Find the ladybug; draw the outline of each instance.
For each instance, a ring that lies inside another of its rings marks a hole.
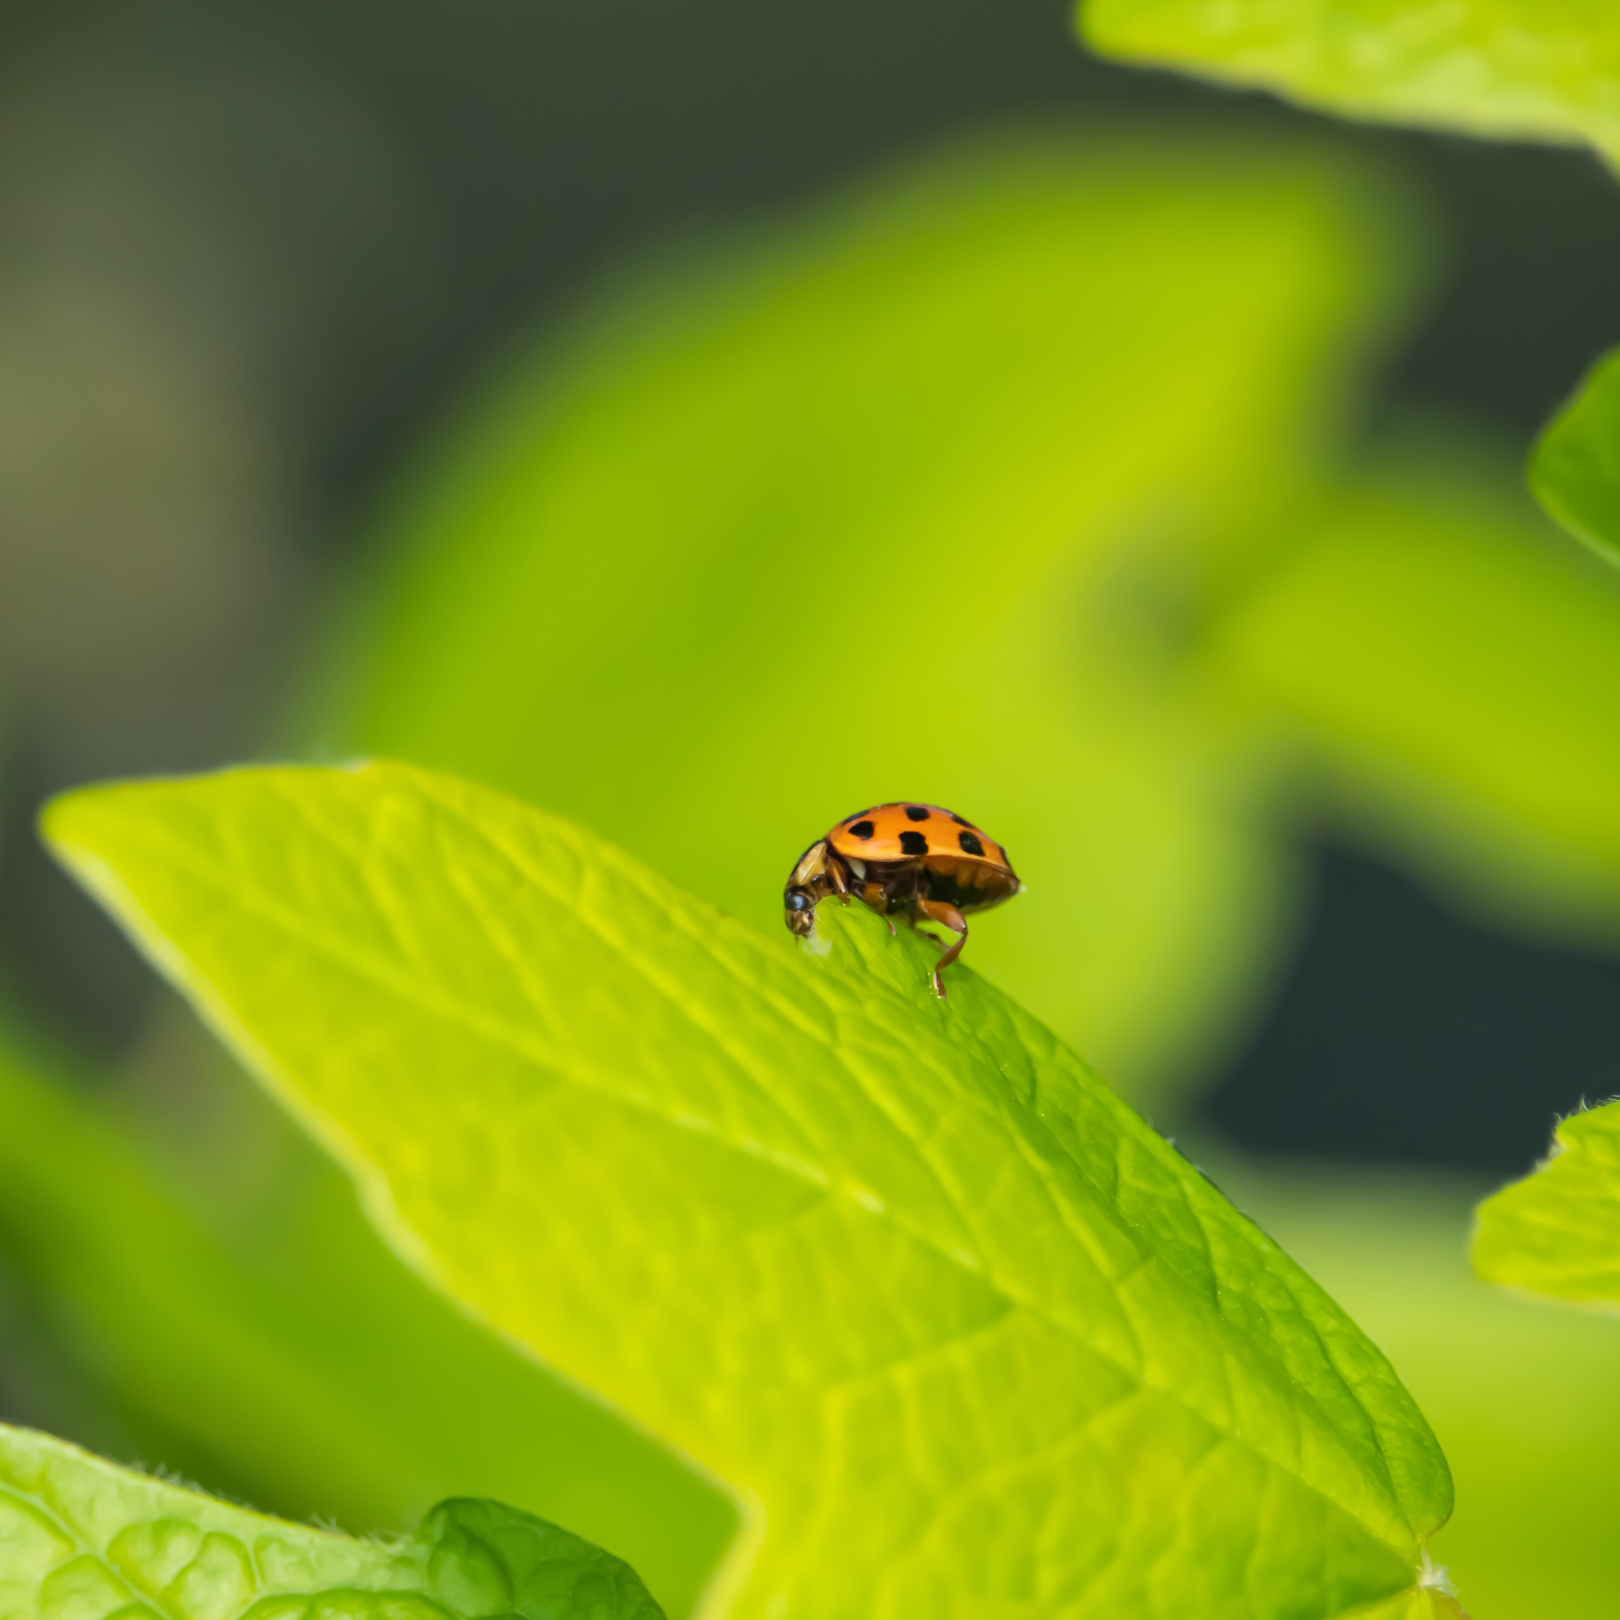
[[[792,869],[784,894],[785,923],[793,933],[806,937],[812,930],[817,902],[834,893],[846,904],[852,893],[885,917],[903,913],[937,922],[958,935],[940,957],[931,976],[938,997],[947,996],[940,973],[960,956],[968,933],[964,914],[989,909],[1021,893],[1024,887],[1012,868],[1005,850],[967,820],[942,807],[901,801],[874,806],[846,818],[808,848]]]

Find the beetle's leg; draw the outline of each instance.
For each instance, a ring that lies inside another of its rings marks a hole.
[[[843,905],[849,904],[850,896],[848,867],[837,853],[829,848],[825,869],[833,890]]]
[[[897,932],[888,912],[892,897],[887,889],[881,883],[870,881],[863,886],[860,896],[866,904],[883,917],[892,936]]]
[[[864,894],[868,904],[882,916],[892,937],[898,933],[892,915],[897,902],[895,877],[892,875],[881,881],[868,881]]]
[[[894,879],[890,900],[891,910],[903,909],[907,914],[909,923],[915,931],[918,925],[920,901],[926,897],[923,874],[919,872],[901,873]],[[923,935],[932,943],[938,944],[936,937],[931,935]]]
[[[942,971],[957,960],[965,944],[968,928],[965,918],[957,908],[944,902],[932,900],[920,894],[914,902],[919,913],[955,932],[958,936],[939,958],[935,966],[932,977],[936,993],[940,999],[945,999],[947,993],[941,978]]]

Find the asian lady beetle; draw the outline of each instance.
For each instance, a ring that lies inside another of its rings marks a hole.
[[[942,1000],[947,994],[940,975],[961,954],[968,932],[964,914],[989,909],[1023,891],[1004,849],[971,823],[939,806],[899,802],[875,806],[844,819],[806,851],[792,869],[784,894],[785,920],[789,930],[801,936],[810,934],[818,901],[835,894],[846,904],[851,893],[887,917],[900,913],[935,921],[958,935],[940,957],[932,974],[934,990]]]

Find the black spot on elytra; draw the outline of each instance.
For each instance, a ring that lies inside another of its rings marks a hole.
[[[848,830],[851,835],[862,840],[868,840],[873,837],[875,829],[874,823],[869,820],[862,820],[851,825]]]
[[[965,830],[959,834],[958,840],[963,851],[970,855],[982,857],[984,853],[982,842],[974,832]]]
[[[924,834],[908,829],[900,834],[900,844],[904,853],[909,856],[922,856],[928,853],[928,841]]]
[[[931,814],[927,807],[915,805],[906,806],[906,815],[912,822],[920,822],[928,820]]]

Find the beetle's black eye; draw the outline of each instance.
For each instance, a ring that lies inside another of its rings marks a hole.
[[[809,899],[803,892],[789,892],[785,897],[785,905],[787,910],[795,912],[801,912],[809,908],[810,904]]]

